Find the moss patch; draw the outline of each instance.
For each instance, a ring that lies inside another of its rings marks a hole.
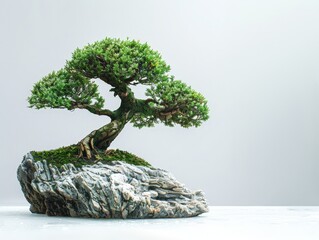
[[[105,163],[109,163],[116,160],[125,162],[129,164],[152,167],[148,162],[137,156],[128,152],[117,149],[108,151],[106,155],[103,151],[99,152],[95,155],[95,159],[87,159],[78,157],[78,145],[70,145],[72,146],[62,147],[57,149],[45,151],[32,151],[31,153],[35,161],[40,161],[45,159],[49,163],[58,167],[59,169],[63,164],[72,163],[74,166],[79,167],[85,165],[91,165],[100,162]]]

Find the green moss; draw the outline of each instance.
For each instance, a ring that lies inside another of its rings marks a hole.
[[[105,163],[109,163],[116,160],[125,162],[129,164],[152,167],[148,162],[137,156],[128,152],[117,149],[108,151],[108,153],[101,151],[96,154],[94,159],[87,159],[78,157],[78,145],[70,145],[72,146],[62,147],[57,149],[45,151],[32,151],[31,153],[35,161],[40,161],[45,159],[49,163],[58,167],[59,169],[63,164],[72,163],[74,166],[79,167],[85,165],[91,165],[100,162]]]

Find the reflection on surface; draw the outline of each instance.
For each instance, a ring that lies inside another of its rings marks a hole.
[[[93,219],[62,217],[49,217],[45,215],[33,214],[29,212],[28,207],[24,206],[18,207],[6,207],[4,206],[0,208],[0,239],[54,239],[59,238],[94,239],[120,239],[129,238],[130,240],[147,238],[156,239],[235,239],[255,239],[258,235],[258,240],[263,239],[305,239],[300,237],[306,234],[311,233],[306,239],[319,239],[319,207],[210,207],[210,212],[197,217],[178,219],[143,219],[139,220],[125,219]]]
[[[43,214],[33,214],[29,212],[28,207],[0,207],[0,226],[10,227],[14,225],[13,223],[19,222],[23,227],[30,228],[35,227],[38,229],[52,227],[66,227],[70,226],[75,227],[82,227],[82,226],[99,228],[97,227],[121,227],[123,226],[128,227],[145,226],[152,225],[152,227],[158,227],[179,225],[181,224],[185,225],[204,224],[207,219],[207,215],[203,214],[203,215],[197,217],[187,218],[179,218],[157,219],[101,219],[79,218],[52,216],[47,216]]]

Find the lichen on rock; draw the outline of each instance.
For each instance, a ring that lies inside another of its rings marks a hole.
[[[190,217],[199,215],[208,211],[208,207],[202,192],[198,191],[192,192],[179,182],[167,171],[157,168],[152,168],[145,166],[137,166],[127,163],[119,161],[114,161],[107,163],[103,163],[99,162],[92,165],[85,165],[77,167],[70,163],[58,167],[49,163],[44,159],[36,162],[30,152],[24,158],[18,169],[18,179],[25,196],[29,203],[31,204],[30,211],[34,213],[40,213],[55,216],[89,217],[94,218],[157,218]]]

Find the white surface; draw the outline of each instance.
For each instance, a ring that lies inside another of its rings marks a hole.
[[[163,240],[172,239],[215,239],[213,240],[227,239],[264,240],[262,239],[281,240],[290,239],[319,240],[319,207],[210,207],[210,212],[194,218],[180,219],[160,219],[138,220],[83,219],[77,218],[55,217],[50,217],[43,215],[31,214],[26,206],[18,207],[11,207],[2,206],[0,209],[0,239],[30,239],[34,240],[39,239],[93,239],[124,239],[130,240],[139,239],[159,239]]]

